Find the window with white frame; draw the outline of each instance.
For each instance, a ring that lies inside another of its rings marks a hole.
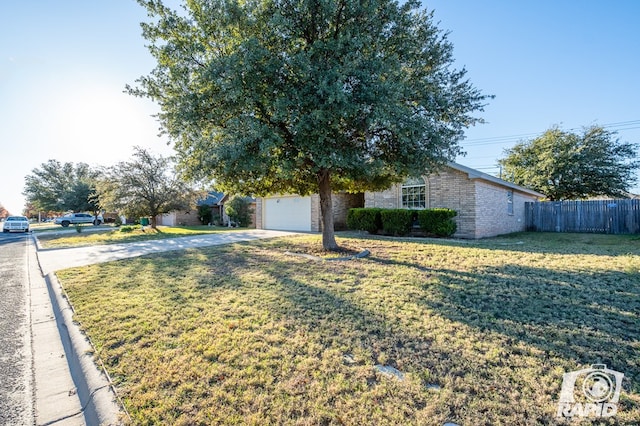
[[[513,197],[513,192],[512,190],[508,190],[507,193],[507,212],[509,215],[513,215],[514,214]]]
[[[401,188],[401,207],[411,209],[423,209],[427,207],[427,192],[425,180],[422,178],[413,178],[406,181]]]

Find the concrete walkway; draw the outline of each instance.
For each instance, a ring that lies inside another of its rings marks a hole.
[[[55,274],[58,270],[168,251],[227,244],[296,234],[290,232],[259,230],[236,231],[133,243],[61,249],[42,249],[34,235],[37,251],[32,249],[39,262],[31,262],[34,267],[39,263],[39,271],[31,271],[31,318],[33,362],[35,389],[35,416],[37,425],[75,426],[90,425],[118,425],[122,423],[122,412],[107,374],[96,367],[97,363],[90,342],[73,320],[73,308],[67,300]]]
[[[62,269],[112,261],[154,253],[192,248],[220,245],[269,238],[294,235],[294,233],[281,231],[259,230],[244,230],[235,232],[229,231],[217,233],[157,240],[152,240],[141,242],[60,249],[43,249],[39,247],[38,256],[43,275]]]

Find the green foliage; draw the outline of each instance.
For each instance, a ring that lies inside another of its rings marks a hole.
[[[466,71],[453,69],[452,46],[445,33],[435,26],[432,14],[420,9],[420,2],[338,0],[258,2],[212,2],[200,0],[189,1],[179,13],[156,1],[140,1],[153,21],[143,24],[143,34],[158,65],[149,75],[138,79],[138,88],[129,88],[130,93],[155,99],[161,107],[160,124],[175,143],[185,173],[194,178],[215,178],[218,186],[228,192],[261,195],[277,193],[318,194],[329,212],[323,210],[323,223],[332,219],[329,195],[340,190],[357,191],[382,189],[403,180],[406,175],[425,173],[460,154],[459,143],[465,128],[481,121],[472,114],[483,109],[486,98],[466,78]],[[333,226],[322,226],[333,240]]]
[[[435,208],[422,210],[417,212],[418,222],[422,230],[429,234],[446,237],[452,236],[456,232],[457,228],[456,222],[453,219],[458,213],[454,210],[443,208]]]
[[[136,229],[141,227],[137,226],[125,225],[126,226],[122,226],[119,228],[120,232],[125,233],[129,233],[134,231]]]
[[[382,209],[376,208],[350,208],[347,214],[347,225],[348,229],[366,231],[372,234],[376,234],[382,227],[381,217],[380,213]]]
[[[253,211],[250,207],[250,203],[247,197],[233,196],[225,205],[225,210],[231,221],[235,222],[241,227],[247,227],[251,222],[251,215]]]
[[[415,210],[399,209],[382,209],[380,213],[381,217],[383,233],[396,236],[401,236],[408,235],[411,230],[415,214]]]
[[[34,168],[31,173],[25,177],[25,186],[23,192],[28,203],[39,210],[59,212],[66,211],[99,211],[96,193],[96,186],[99,175],[98,171],[91,169],[86,163],[61,163],[56,160],[49,160],[38,168]]]
[[[583,199],[592,196],[604,195],[617,197],[621,196],[626,197],[626,192],[636,180],[634,173],[640,165],[640,161],[636,160],[638,145],[621,141],[615,138],[616,132],[608,131],[597,125],[585,129],[581,135],[561,130],[557,127],[548,130],[541,136],[529,141],[521,142],[511,149],[505,151],[506,157],[500,161],[507,179],[512,180],[517,184],[534,189],[544,194],[551,200]]]
[[[206,225],[207,224],[212,223],[212,210],[211,206],[205,205],[202,205],[198,206],[198,217],[201,223]]]
[[[105,176],[98,187],[98,191],[101,207],[108,211],[117,211],[129,217],[151,217],[152,227],[155,222],[154,218],[160,214],[167,213],[173,210],[189,209],[195,203],[196,194],[179,176],[174,168],[173,159],[153,155],[141,147],[135,147],[132,161],[118,163],[105,171]]]

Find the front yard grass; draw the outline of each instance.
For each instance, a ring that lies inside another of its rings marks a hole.
[[[339,244],[352,249],[368,248],[372,255],[358,260],[321,262],[284,254],[288,251],[317,252],[320,236],[309,235],[156,255],[62,271],[57,273],[76,310],[76,318],[91,338],[114,381],[135,424],[210,425],[214,424],[289,425],[442,425],[447,421],[463,425],[523,425],[556,424],[555,416],[563,374],[599,363],[625,374],[617,416],[602,424],[640,424],[640,238],[631,236],[556,234],[518,234],[503,238],[466,242],[357,237],[338,238]],[[403,380],[377,372],[375,365],[391,366],[405,374]]]

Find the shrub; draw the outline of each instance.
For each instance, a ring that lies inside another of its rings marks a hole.
[[[381,212],[382,228],[385,234],[388,234],[396,236],[403,236],[409,234],[411,230],[415,213],[413,210],[401,209],[383,209]]]
[[[241,227],[247,227],[251,222],[251,217],[253,210],[251,209],[249,200],[245,197],[237,196],[233,196],[225,205],[225,210],[231,221],[237,223]]]
[[[132,232],[135,228],[134,226],[126,225],[120,227],[120,232],[127,233]]]
[[[434,209],[429,209],[418,211],[418,221],[420,226],[426,233],[438,236],[448,237],[453,235],[457,229],[456,223],[453,219],[458,213],[454,210],[443,208],[432,208]]]
[[[212,222],[212,210],[211,206],[205,205],[201,205],[197,207],[198,211],[198,217],[201,223],[205,225],[213,223]]]
[[[382,227],[380,212],[383,210],[379,208],[350,208],[347,214],[347,229],[366,231],[372,234],[376,234]]]

